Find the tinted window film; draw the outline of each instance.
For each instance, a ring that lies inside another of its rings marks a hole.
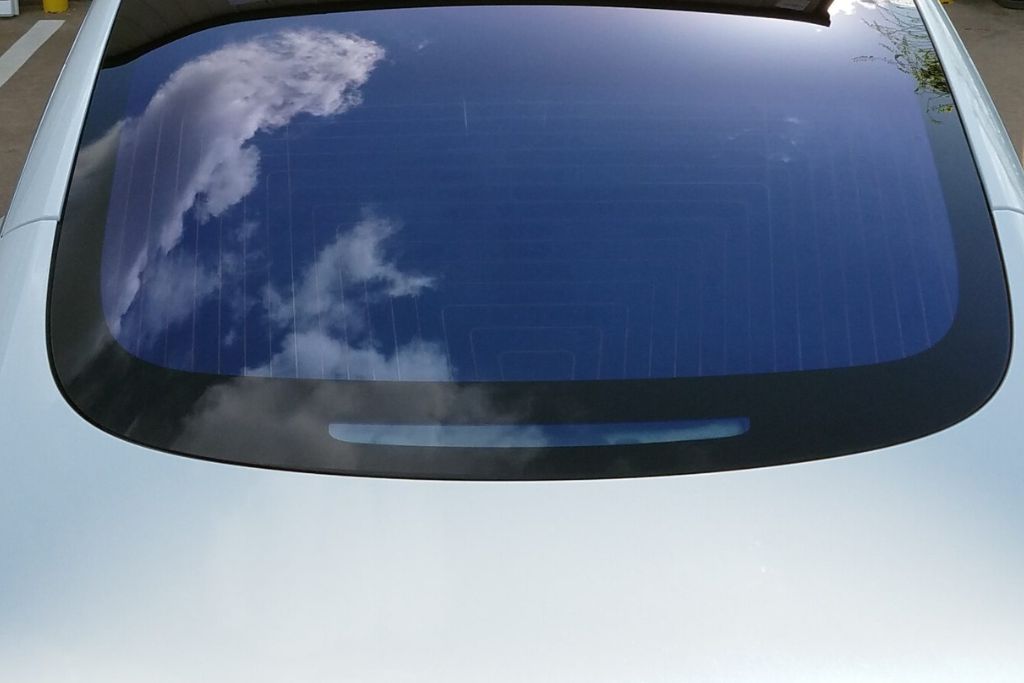
[[[107,361],[146,369],[146,379],[181,397],[168,448],[228,460],[245,438],[228,434],[263,416],[281,416],[276,402],[292,395],[316,448],[314,468],[424,476],[488,476],[485,456],[459,470],[459,448],[500,449],[507,477],[529,462],[554,464],[557,476],[608,476],[600,464],[575,472],[568,449],[587,447],[619,462],[634,449],[637,473],[691,470],[678,464],[700,452],[704,469],[738,465],[730,460],[817,457],[911,437],[969,413],[992,391],[1006,358],[1006,305],[990,221],[938,62],[913,7],[834,5],[831,26],[674,11],[573,7],[470,7],[341,12],[236,23],[190,35],[102,73],[74,185],[101,184],[86,218],[68,214],[64,230],[89,230],[91,313],[103,323]],[[885,381],[906,391],[902,406],[885,406],[883,423],[852,439],[834,425],[883,398]],[[912,406],[945,374],[975,387],[968,401],[928,413]],[[975,344],[991,359],[989,373],[964,379],[951,354]],[[823,407],[848,414],[818,422],[818,436],[789,434]],[[197,411],[221,431],[213,445],[188,430]],[[824,403],[812,408],[791,391],[804,384]],[[286,465],[264,444],[260,462]],[[244,415],[216,415],[233,401]],[[770,414],[781,400],[791,406],[785,417]],[[663,455],[644,466],[643,449]]]

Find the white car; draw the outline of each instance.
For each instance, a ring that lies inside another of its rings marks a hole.
[[[1024,368],[1011,343],[1024,293],[1024,171],[976,72],[941,7],[931,0],[697,3],[652,7],[291,2],[94,0],[40,127],[0,237],[0,681],[1008,681],[1024,681],[1024,451],[1016,426],[1024,417]]]

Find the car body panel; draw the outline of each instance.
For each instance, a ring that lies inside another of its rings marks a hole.
[[[5,237],[0,256],[5,315],[20,332],[1,339],[0,383],[22,389],[0,393],[0,431],[7,441],[0,462],[0,584],[0,680],[519,680],[526,678],[556,680],[1019,680],[1024,668],[1019,636],[1024,620],[1024,522],[1020,504],[1024,462],[1008,431],[1024,401],[1024,368],[1017,358],[998,394],[976,416],[933,436],[880,451],[789,466],[680,477],[549,483],[481,483],[381,480],[289,473],[217,464],[153,452],[107,436],[76,417],[50,381],[42,338],[49,254],[56,226],[52,221]],[[1014,298],[1024,295],[1024,215],[996,212]]]
[[[0,681],[383,680],[1019,681],[1024,675],[1024,543],[1024,456],[1012,430],[1024,404],[1024,362],[1015,354],[1001,389],[978,413],[945,431],[888,449],[795,465],[698,475],[622,480],[516,483],[411,481],[312,475],[219,464],[160,453],[111,437],[77,416],[52,380],[45,342],[50,256],[60,210],[56,187],[72,164],[73,145],[56,151],[32,150],[33,173],[55,168],[50,190],[24,182],[0,248],[0,489]],[[994,210],[1013,303],[1024,299],[1024,216],[1017,171],[1009,167],[986,99],[964,116]],[[72,93],[92,82],[92,74],[66,70],[59,87],[68,104],[49,107],[44,127],[81,122],[86,99]],[[90,42],[106,34],[116,2],[95,0],[86,25]],[[945,55],[959,105],[968,108],[970,72]],[[1014,317],[1016,337],[1024,333],[1024,316]]]

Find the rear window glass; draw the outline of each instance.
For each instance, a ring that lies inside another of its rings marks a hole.
[[[110,430],[151,445],[202,457],[315,470],[394,475],[512,478],[663,474],[823,457],[912,438],[960,419],[981,404],[1000,379],[1008,345],[1007,312],[993,230],[941,67],[915,9],[900,4],[834,4],[829,25],[678,11],[597,7],[451,7],[342,12],[241,21],[197,32],[103,69],[94,98],[58,251],[54,305],[77,309],[72,318],[96,330],[85,347],[73,324],[53,317],[58,375],[81,410]],[[950,401],[930,408],[926,398],[945,391]],[[967,373],[964,353],[983,358]]]

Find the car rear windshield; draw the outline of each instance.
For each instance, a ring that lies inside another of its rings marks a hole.
[[[905,440],[951,424],[979,407],[1000,380],[1008,345],[1007,305],[991,221],[939,61],[912,5],[835,2],[827,24],[682,11],[609,7],[475,6],[327,12],[298,16],[232,15],[232,20],[108,62],[97,83],[58,249],[51,323],[57,373],[73,404],[105,429],[152,446],[206,458],[319,471],[433,477],[506,478],[617,476],[723,469],[829,456]]]

